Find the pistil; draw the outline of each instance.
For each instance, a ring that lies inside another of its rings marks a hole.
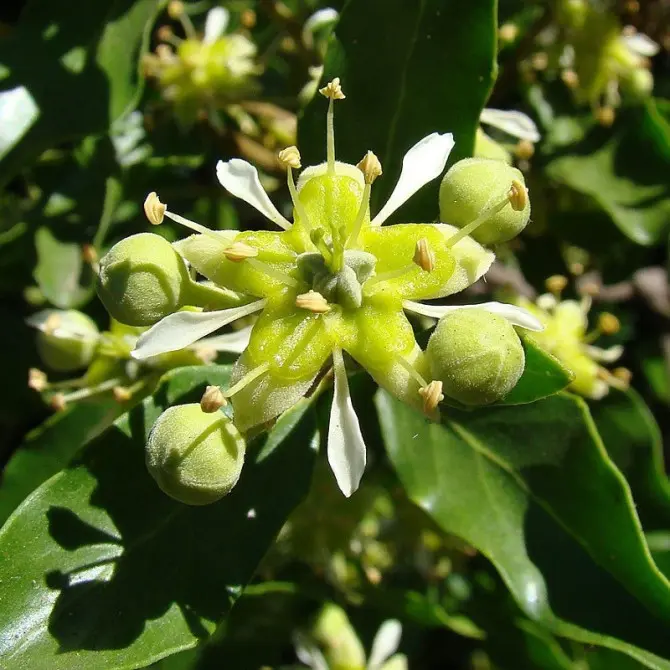
[[[334,100],[340,100],[345,98],[341,87],[339,78],[335,78],[319,91],[321,94],[329,99],[329,104],[327,114],[327,172],[330,176],[335,174],[335,152],[334,129]]]

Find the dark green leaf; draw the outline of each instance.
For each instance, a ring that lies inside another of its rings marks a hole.
[[[282,445],[260,460],[257,449],[250,449],[240,482],[229,496],[207,507],[187,507],[163,495],[148,474],[144,464],[144,441],[154,421],[168,403],[197,400],[206,384],[226,384],[229,374],[228,367],[185,368],[172,372],[155,397],[144,401],[91,444],[76,462],[41,486],[9,520],[0,533],[0,653],[4,670],[44,667],[69,670],[142,667],[166,655],[195,646],[201,640],[208,637],[242,591],[289,513],[308,491],[316,437],[312,410],[305,399],[277,423],[277,430],[300,414],[301,418]]]
[[[372,194],[372,211],[379,210],[395,186],[406,150],[432,132],[454,132],[456,144],[451,161],[471,155],[479,116],[494,80],[497,23],[494,0],[463,3],[459,0],[349,0],[328,47],[323,82],[340,76],[346,99],[335,104],[336,154],[339,160],[357,164],[367,150],[373,150],[381,160],[385,175],[376,181]],[[299,144],[306,165],[325,161],[325,100],[317,94],[300,121]],[[439,180],[435,181],[414,196],[402,210],[402,220],[429,221],[437,217]]]
[[[547,174],[553,179],[595,199],[621,230],[633,241],[643,245],[656,244],[667,239],[670,217],[670,188],[667,177],[670,167],[670,125],[658,112],[652,101],[643,106],[621,110],[613,130],[596,126],[592,127],[581,141],[571,143],[557,152],[547,166]]]
[[[0,53],[0,66],[9,73],[2,81],[5,90],[0,95],[0,123],[4,129],[0,146],[0,184],[5,183],[27,162],[61,141],[107,130],[112,122],[132,108],[141,89],[138,60],[148,41],[151,22],[162,4],[162,0],[78,0],[68,3],[66,12],[54,13],[52,3],[47,0],[31,0],[22,11],[20,23],[10,36],[4,39]]]
[[[570,383],[574,377],[573,373],[564,367],[559,360],[541,348],[530,335],[523,334],[521,338],[524,348],[526,359],[524,371],[519,381],[512,391],[498,404],[505,405],[514,405],[530,403],[554,394],[565,388]]]
[[[663,447],[660,431],[652,414],[638,394],[632,389],[626,392],[619,391],[612,389],[606,398],[591,404],[592,415],[610,456],[626,477],[631,488],[639,516],[646,530],[670,530],[670,481],[666,475],[663,460]]]
[[[583,401],[565,393],[525,406],[496,408],[468,414],[452,410],[442,425],[430,422],[382,392],[377,399],[383,435],[391,459],[411,499],[427,511],[444,530],[462,537],[493,562],[524,613],[556,634],[621,651],[657,669],[670,669],[670,646],[667,632],[670,621],[670,585],[651,560],[625,479],[608,458]]]

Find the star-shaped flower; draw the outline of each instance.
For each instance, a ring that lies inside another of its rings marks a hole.
[[[328,457],[339,486],[347,497],[356,490],[366,464],[366,449],[349,393],[344,352],[365,368],[380,386],[434,418],[442,396],[440,381],[431,380],[429,366],[405,312],[438,317],[460,307],[427,305],[419,301],[442,298],[457,293],[478,280],[489,268],[495,256],[467,234],[488,218],[482,215],[464,230],[440,223],[381,225],[422,186],[442,174],[454,142],[451,134],[432,133],[417,143],[405,155],[399,179],[385,206],[373,216],[369,207],[372,184],[383,171],[378,158],[369,151],[357,166],[335,161],[333,103],[345,97],[337,78],[320,91],[329,101],[327,116],[327,162],[304,169],[296,185],[292,171],[301,167],[301,155],[295,146],[281,152],[280,159],[286,167],[294,214],[292,223],[277,210],[262,187],[255,167],[238,158],[217,164],[218,179],[230,193],[252,205],[284,231],[212,231],[171,212],[152,192],[144,206],[150,222],[159,224],[165,216],[192,229],[196,234],[175,244],[177,250],[195,270],[215,284],[249,296],[249,303],[228,309],[202,312],[182,311],[167,316],[142,335],[133,354],[138,360],[184,347],[240,318],[259,313],[248,346],[234,367],[231,387],[223,393],[232,400],[236,424],[242,432],[277,417],[309,391],[322,369],[331,361],[334,369],[334,392],[328,439]],[[517,306],[489,303],[478,306],[508,318],[513,324],[535,329],[541,327],[538,321]],[[527,195],[512,184],[501,202],[492,203],[491,212],[517,205]]]

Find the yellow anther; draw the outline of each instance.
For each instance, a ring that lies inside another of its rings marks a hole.
[[[528,199],[528,192],[526,187],[520,182],[516,180],[513,180],[508,195],[509,201],[512,207],[516,211],[521,211],[526,207]]]
[[[84,244],[82,247],[82,258],[85,262],[89,264],[95,264],[98,260],[98,254],[94,246],[90,244]]]
[[[159,41],[164,42],[170,42],[174,37],[174,32],[170,26],[165,25],[160,27],[157,31],[156,35]]]
[[[629,386],[632,379],[632,372],[628,368],[622,367],[616,367],[612,372],[613,376],[627,386]]]
[[[595,117],[598,123],[604,127],[608,127],[612,126],[615,120],[615,112],[612,107],[606,106],[608,107],[602,107],[597,110],[595,114]]]
[[[572,69],[568,69],[563,71],[561,77],[566,86],[572,89],[576,89],[579,85],[579,78],[576,72]]]
[[[356,166],[363,174],[365,183],[371,185],[383,173],[381,164],[377,156],[372,151],[368,151],[362,160]]]
[[[561,275],[553,275],[545,280],[545,285],[548,291],[553,294],[558,296],[567,286],[568,280],[565,276]]]
[[[36,368],[32,368],[29,370],[28,381],[28,387],[38,392],[41,392],[47,388],[48,382],[47,375],[42,371]]]
[[[258,256],[258,249],[242,242],[235,242],[229,247],[222,251],[227,259],[233,262],[239,262]]]
[[[62,322],[61,316],[53,312],[46,320],[44,324],[44,332],[48,334],[52,334],[55,330],[59,328]]]
[[[607,312],[602,312],[598,318],[598,328],[601,333],[607,335],[613,335],[620,331],[620,320],[614,315]]]
[[[529,160],[533,156],[535,152],[535,148],[533,143],[530,140],[524,139],[518,142],[516,146],[514,151],[517,158],[521,160]]]
[[[427,386],[419,388],[419,393],[423,399],[423,411],[427,414],[432,414],[436,409],[439,403],[444,399],[444,395],[442,392],[443,385],[441,381],[432,380]]]
[[[331,307],[323,295],[315,291],[311,290],[307,293],[298,295],[295,302],[296,308],[305,309],[317,314],[322,314],[330,311]]]
[[[340,100],[346,98],[342,90],[340,83],[340,78],[336,77],[324,87],[318,90],[323,96],[332,100]]]
[[[240,21],[243,26],[247,28],[253,28],[256,24],[257,19],[256,12],[251,9],[245,9],[240,16]]]
[[[179,0],[171,0],[167,7],[167,12],[171,19],[179,19],[183,15],[184,11],[184,3]]]
[[[147,218],[152,225],[158,225],[163,222],[167,206],[160,202],[159,198],[156,192],[150,192],[146,198],[144,204],[144,211]]]
[[[112,391],[113,396],[116,402],[121,403],[127,402],[131,399],[132,395],[131,391],[127,387],[121,386],[115,386]]]
[[[427,239],[422,238],[417,241],[413,261],[417,265],[426,272],[432,272],[435,266],[435,253],[431,248]]]
[[[499,39],[503,42],[509,43],[515,41],[518,36],[519,32],[518,26],[512,23],[504,23],[499,29],[498,33]]]
[[[299,150],[296,146],[290,146],[279,152],[278,157],[281,164],[287,168],[298,169],[301,167],[301,158]]]
[[[51,397],[49,404],[51,408],[55,411],[62,411],[66,408],[67,404],[64,394],[58,393]]]
[[[532,55],[531,60],[531,64],[533,69],[537,71],[541,71],[546,69],[548,65],[549,61],[548,54],[545,52],[537,52]]]
[[[200,402],[201,410],[206,413],[212,413],[227,405],[227,401],[221,389],[217,386],[209,385],[206,388]]]

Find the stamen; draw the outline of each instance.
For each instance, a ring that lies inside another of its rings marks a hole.
[[[95,395],[101,394],[121,385],[123,380],[119,378],[115,378],[102,382],[96,386],[84,388],[67,394],[58,393],[51,397],[50,404],[53,410],[59,411],[64,410],[68,403],[85,399]]]
[[[230,398],[268,370],[270,366],[270,362],[266,362],[253,369],[244,376],[235,384],[222,394],[226,398]]]
[[[435,267],[435,254],[431,248],[427,239],[422,238],[417,241],[413,262],[426,272],[432,272]]]
[[[32,368],[29,370],[28,381],[28,387],[38,392],[42,392],[47,388],[48,384],[48,379],[46,373],[36,368]]]
[[[189,39],[197,39],[197,32],[190,18],[185,11],[184,3],[179,0],[172,0],[168,5],[167,11],[169,16],[174,20],[178,20],[181,24],[186,34]]]
[[[304,205],[299,199],[292,172],[292,169],[299,169],[301,166],[301,157],[297,147],[291,146],[279,152],[278,159],[287,169],[287,181],[290,194],[294,208],[308,231],[310,229],[310,225]]]
[[[619,380],[628,387],[632,379],[632,372],[628,368],[622,367],[617,367],[612,372],[613,376]]]
[[[444,400],[444,394],[442,393],[443,383],[440,381],[433,380],[426,386],[419,389],[419,393],[424,400],[423,409],[424,413],[428,415],[432,414],[437,408],[440,402]]]
[[[329,99],[329,104],[327,114],[327,173],[331,175],[335,175],[335,153],[334,130],[334,100],[340,100],[345,98],[341,88],[339,78],[335,78],[319,91],[321,94]]]
[[[223,251],[226,258],[232,262],[239,262],[258,256],[258,249],[242,242],[235,242]]]
[[[545,285],[547,289],[556,299],[560,299],[562,291],[566,288],[568,284],[568,280],[565,276],[561,275],[555,275],[548,277],[545,281]]]
[[[159,41],[168,43],[159,45],[156,49],[156,53],[161,59],[165,59],[167,55],[168,44],[178,47],[183,41],[180,37],[176,36],[170,26],[165,25],[158,28],[156,35]],[[167,49],[158,50],[162,47],[167,47]],[[170,50],[170,58],[173,54]]]
[[[624,391],[628,390],[632,376],[631,372],[625,368],[618,368],[611,372],[605,368],[600,367],[597,371],[597,376],[604,381],[610,386],[619,390]]]
[[[620,320],[614,315],[607,312],[602,312],[598,318],[598,328],[603,335],[612,335],[618,333],[620,329]]]
[[[402,355],[396,354],[395,359],[417,382],[420,388],[426,387],[429,385],[426,381],[408,360]]]
[[[226,399],[219,386],[209,385],[206,388],[201,399],[200,404],[201,410],[205,413],[213,413],[217,411],[228,404]]]
[[[371,191],[371,187],[377,177],[382,174],[382,170],[381,163],[373,152],[368,151],[364,157],[356,166],[363,173],[365,185],[360,206],[350,235],[345,244],[346,249],[355,245],[359,236],[366,213],[369,207]]]
[[[527,204],[528,200],[528,190],[522,183],[517,180],[513,180],[508,195],[510,204],[515,211],[523,211]]]
[[[512,187],[503,199],[481,212],[479,216],[461,229],[446,241],[447,247],[452,247],[466,237],[505,207],[511,203],[512,191]]]
[[[280,281],[288,286],[296,288],[300,286],[300,282],[286,273],[273,267],[267,263],[256,258],[249,258],[245,261],[248,263],[258,271]]]
[[[296,307],[308,310],[316,314],[322,314],[330,311],[331,307],[322,294],[313,290],[311,290],[306,293],[298,295],[295,302]]]

